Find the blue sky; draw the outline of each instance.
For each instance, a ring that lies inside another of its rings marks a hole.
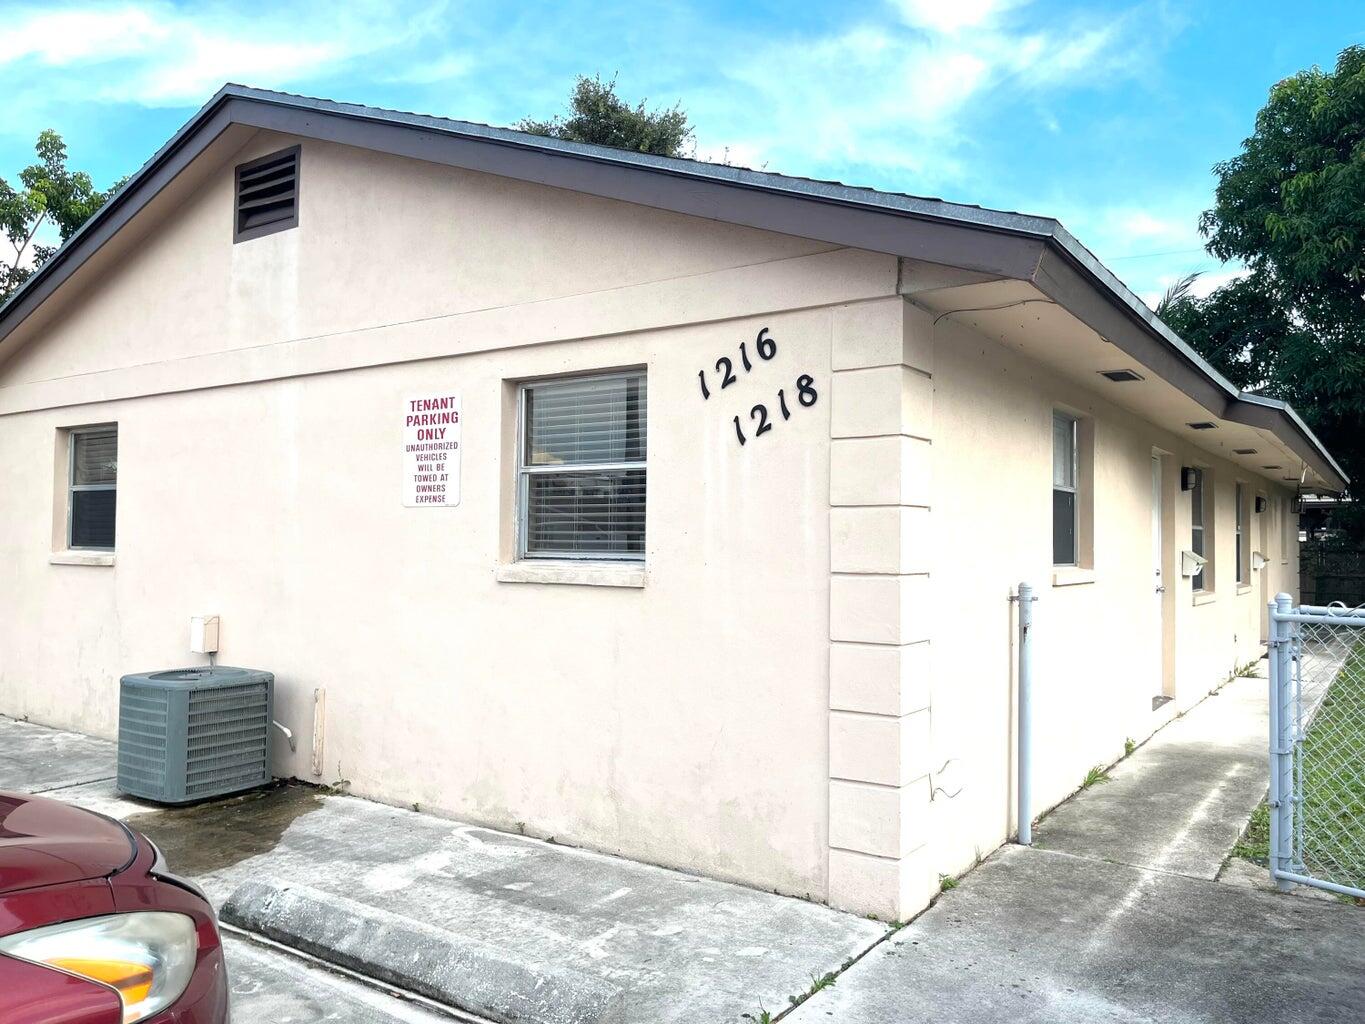
[[[1063,0],[877,0],[855,3],[567,0],[543,5],[382,2],[216,3],[149,0],[31,4],[0,0],[0,174],[9,177],[29,160],[37,131],[52,126],[67,139],[74,165],[89,170],[101,186],[136,168],[226,80],[496,124],[561,112],[575,73],[616,74],[622,95],[665,104],[681,101],[696,125],[699,155],[777,171],[1058,217],[1139,294],[1150,297],[1179,275],[1201,269],[1208,288],[1231,272],[1202,253],[1196,218],[1211,201],[1213,163],[1235,154],[1272,82],[1314,63],[1330,67],[1342,46],[1365,40],[1365,2],[1067,2]]]

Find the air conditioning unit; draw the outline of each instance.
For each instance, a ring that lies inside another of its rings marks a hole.
[[[257,787],[272,782],[268,736],[273,715],[273,673],[216,665],[122,676],[120,689],[117,788],[122,793],[162,803],[183,804]]]

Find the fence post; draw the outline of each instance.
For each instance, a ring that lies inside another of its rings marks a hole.
[[[1293,883],[1281,878],[1279,872],[1292,870],[1293,824],[1293,762],[1292,719],[1288,705],[1293,681],[1292,642],[1293,623],[1281,620],[1276,616],[1288,614],[1292,609],[1292,600],[1288,594],[1280,593],[1269,607],[1269,718],[1270,776],[1268,802],[1270,813],[1269,865],[1272,883],[1283,892],[1293,888]]]
[[[1026,583],[1020,583],[1017,590],[1019,639],[1018,650],[1018,773],[1017,841],[1019,845],[1031,846],[1032,732],[1032,605],[1034,601],[1032,587]]]

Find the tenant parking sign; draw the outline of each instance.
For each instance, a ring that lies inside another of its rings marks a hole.
[[[440,392],[405,399],[403,452],[404,474],[404,506],[409,507],[453,507],[460,503],[460,395],[454,392]]]

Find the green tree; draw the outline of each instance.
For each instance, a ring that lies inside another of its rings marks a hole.
[[[1215,206],[1202,215],[1200,224],[1209,253],[1223,260],[1240,260],[1248,273],[1201,299],[1190,296],[1188,288],[1165,297],[1158,312],[1166,322],[1239,386],[1291,402],[1365,492],[1365,48],[1353,45],[1342,51],[1332,72],[1314,67],[1275,84],[1238,156],[1216,165]]]
[[[649,110],[644,101],[632,106],[616,94],[616,77],[604,82],[600,76],[578,76],[570,100],[568,117],[555,116],[549,120],[523,119],[516,126],[520,131],[563,140],[601,145],[643,153],[675,157],[691,155],[695,148],[694,132],[687,115],[679,106]]]
[[[13,257],[0,259],[0,305],[4,302],[56,251],[56,247],[39,244],[36,240],[40,228],[46,223],[56,228],[61,242],[65,242],[88,218],[102,206],[122,182],[106,193],[95,189],[88,174],[68,170],[66,145],[58,134],[50,129],[40,133],[35,148],[38,161],[19,171],[17,188],[0,177],[0,228],[14,249]]]

